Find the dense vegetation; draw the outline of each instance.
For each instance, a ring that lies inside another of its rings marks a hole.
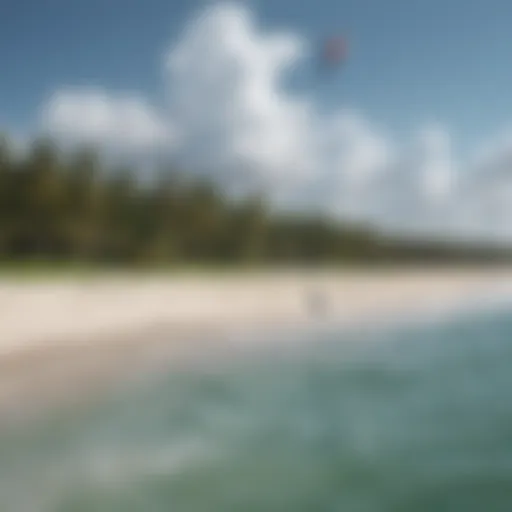
[[[5,138],[0,143],[0,260],[15,262],[33,260],[111,264],[246,264],[366,262],[444,261],[448,260],[501,258],[505,253],[479,248],[465,248],[384,240],[369,229],[343,224],[318,216],[284,216],[273,213],[263,197],[250,197],[237,201],[228,198],[211,182],[187,179],[187,174],[167,170],[149,184],[133,178],[138,173],[125,169],[107,169],[92,150],[80,150],[72,154],[59,152],[49,141],[38,140],[23,156],[15,157]]]

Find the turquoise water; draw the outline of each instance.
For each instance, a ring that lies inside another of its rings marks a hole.
[[[370,512],[512,511],[512,314],[502,311],[418,326],[371,334],[334,332],[318,334],[310,343],[263,352],[186,372],[174,371],[157,381],[143,385],[99,407],[54,418],[20,432],[7,434],[0,438],[0,510],[5,512],[154,511],[196,512],[201,511],[329,511]]]

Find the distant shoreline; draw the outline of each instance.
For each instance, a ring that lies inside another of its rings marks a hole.
[[[501,293],[512,295],[512,268],[470,269],[448,268],[382,271],[307,271],[295,269],[245,273],[205,274],[99,275],[97,279],[52,279],[34,280],[0,279],[0,410],[9,411],[15,417],[29,403],[43,409],[50,405],[101,396],[104,391],[129,377],[166,366],[183,355],[212,348],[214,343],[237,343],[237,333],[274,329],[292,330],[335,322],[340,325],[370,327],[388,319],[402,317],[411,319],[431,310],[449,311],[474,299],[497,296]],[[320,312],[312,312],[308,304],[310,290],[316,290],[323,296],[324,306]],[[255,338],[251,346],[258,347]]]

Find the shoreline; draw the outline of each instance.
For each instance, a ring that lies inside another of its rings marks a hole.
[[[319,290],[326,300],[326,314],[354,320],[404,309],[410,313],[436,303],[480,295],[509,281],[512,287],[512,269],[474,271],[451,269],[428,270],[335,272],[270,272],[249,274],[182,276],[142,276],[118,275],[60,280],[14,281],[0,278],[0,358],[9,353],[72,343],[97,343],[97,339],[115,337],[134,330],[143,330],[159,324],[186,331],[199,325],[216,325],[229,329],[242,325],[286,324],[311,321],[311,312],[308,308],[308,294]]]
[[[434,270],[394,272],[292,272],[213,276],[114,276],[110,278],[22,283],[0,280],[0,417],[8,422],[26,420],[54,408],[102,399],[117,389],[147,376],[160,374],[181,361],[198,360],[197,355],[212,354],[211,348],[222,347],[220,354],[268,346],[264,341],[266,331],[298,332],[300,338],[322,327],[376,329],[426,318],[450,315],[460,310],[490,306],[512,296],[512,269],[488,270]],[[311,319],[305,296],[312,289],[321,289],[328,298],[328,308],[324,316]]]

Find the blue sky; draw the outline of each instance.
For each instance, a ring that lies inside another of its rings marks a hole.
[[[160,150],[187,164],[186,168],[211,172],[226,179],[248,175],[265,184],[277,200],[290,205],[316,204],[337,214],[363,217],[395,229],[445,230],[512,239],[512,141],[511,104],[512,3],[505,0],[384,0],[239,0],[159,0],[12,0],[0,6],[0,125],[21,139],[43,129],[63,142],[91,142],[144,159]],[[335,33],[347,36],[351,56],[342,68],[326,78],[319,75],[316,67],[320,41]]]
[[[422,121],[439,120],[452,128],[456,143],[467,145],[502,128],[509,120],[508,106],[511,102],[512,68],[509,64],[512,51],[512,3],[505,0],[474,0],[470,2],[437,0],[305,0],[253,0],[252,4],[263,26],[292,28],[314,41],[330,33],[340,31],[349,35],[352,48],[351,58],[344,72],[327,83],[313,84],[305,78],[307,66],[302,70],[303,88],[312,88],[322,102],[353,104],[390,129],[403,134]],[[5,0],[0,11],[0,60],[3,64],[0,83],[0,123],[21,130],[28,129],[45,97],[61,85],[100,85],[110,89],[138,90],[156,97],[161,93],[160,60],[167,46],[177,38],[191,16],[206,1],[192,0],[91,0],[84,2],[64,0]]]

